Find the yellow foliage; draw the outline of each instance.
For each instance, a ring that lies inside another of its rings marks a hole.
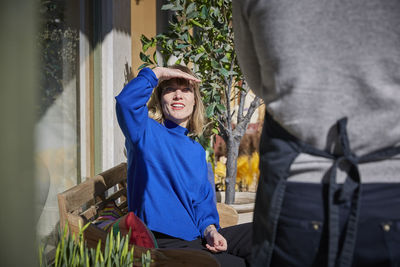
[[[250,162],[250,169],[253,177],[258,181],[260,173],[259,168],[259,154],[258,152],[254,152],[251,157]]]
[[[214,174],[214,180],[215,184],[220,186],[220,189],[224,190],[224,186],[225,182],[224,180],[226,175],[226,165],[220,161],[218,161],[216,167],[215,165]]]
[[[215,169],[215,175],[216,175],[220,177],[225,177],[226,175],[226,165],[220,161],[218,161]]]
[[[259,154],[255,151],[251,156],[245,155],[238,157],[237,162],[237,169],[236,184],[235,188],[240,191],[244,190],[248,190],[254,186],[255,182],[258,182],[259,176],[260,175],[259,168]],[[224,188],[225,183],[226,171],[226,164],[219,160],[216,164],[214,171],[215,177],[215,183],[221,185],[221,188]]]
[[[252,180],[250,174],[249,158],[246,154],[245,156],[242,156],[238,157],[237,164],[237,173],[236,182],[238,183],[242,183],[243,186],[247,186],[250,180],[251,181]]]

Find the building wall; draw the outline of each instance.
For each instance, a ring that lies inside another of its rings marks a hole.
[[[124,145],[124,139],[118,125],[115,113],[115,97],[120,91],[129,79],[129,70],[132,66],[131,55],[131,37],[130,33],[131,21],[131,13],[130,15],[131,4],[131,0],[125,0],[113,1],[103,0],[104,5],[103,12],[104,26],[103,24],[104,38],[102,44],[102,106],[101,104],[102,114],[102,171],[110,168],[122,162],[126,161],[123,151]]]
[[[156,35],[156,9],[157,5],[156,0],[150,0],[142,1],[132,0],[131,7],[131,30],[132,52],[132,73],[135,77],[138,72],[138,68],[142,63],[140,59],[139,55],[142,50],[142,47],[140,39],[141,35],[143,34],[149,38]]]

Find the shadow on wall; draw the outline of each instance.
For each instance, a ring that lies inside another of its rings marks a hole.
[[[132,71],[132,67],[130,66],[129,65],[127,61],[125,64],[124,73],[125,79],[124,86],[126,86],[129,82],[131,80],[134,78],[134,75]]]

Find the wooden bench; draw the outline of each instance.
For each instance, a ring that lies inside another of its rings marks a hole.
[[[126,163],[122,163],[93,177],[88,179],[84,182],[71,188],[62,193],[58,194],[58,201],[60,217],[60,226],[62,230],[67,222],[68,223],[69,231],[76,234],[79,232],[79,225],[84,225],[95,218],[99,211],[103,209],[108,203],[114,202],[122,211],[127,212],[127,198],[126,200],[127,188],[126,180],[127,174],[127,167]],[[151,254],[153,261],[152,266],[219,266],[218,262],[210,255],[205,252],[186,249],[150,249]],[[220,221],[221,227],[225,227],[237,224],[238,218],[237,212],[232,208],[224,204],[218,203],[217,207],[220,214]],[[84,232],[84,237],[89,247],[96,247],[99,239],[105,244],[107,233],[94,225],[90,225]],[[146,252],[149,249],[135,246],[135,257],[141,257],[142,252]]]

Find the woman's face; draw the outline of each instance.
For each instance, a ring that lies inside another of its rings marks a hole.
[[[172,80],[162,89],[161,103],[164,116],[166,119],[170,120],[183,127],[186,127],[192,115],[195,103],[195,99],[193,89],[189,82],[185,83],[177,83],[176,80]]]

